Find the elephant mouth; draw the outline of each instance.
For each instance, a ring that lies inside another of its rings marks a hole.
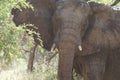
[[[62,42],[70,44],[69,43],[71,44],[72,43],[76,45],[76,49],[77,48],[80,50],[78,51],[82,51],[82,47],[81,42],[82,42],[80,34],[81,34],[80,31],[79,27],[75,24],[71,23],[71,24],[68,23],[67,25],[67,23],[63,25],[62,26],[58,31],[54,39],[54,42],[51,47],[51,52],[54,52],[55,48],[58,48],[60,42],[61,43]]]
[[[53,43],[50,51],[53,52],[54,52],[54,51],[56,47],[56,43]],[[78,46],[79,51],[82,51],[82,47],[83,46],[79,45]]]

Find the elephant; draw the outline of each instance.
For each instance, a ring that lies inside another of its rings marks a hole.
[[[22,24],[32,24],[36,27],[31,26],[27,26],[27,30],[28,29],[32,30],[38,33],[40,33],[39,37],[41,34],[41,38],[43,41],[43,47],[48,50],[50,50],[52,43],[54,35],[53,34],[53,29],[51,20],[52,18],[53,13],[55,8],[55,4],[56,0],[27,0],[27,2],[28,2],[34,7],[33,9],[35,10],[33,10],[30,8],[22,8],[24,7],[20,8],[23,10],[21,12],[19,9],[15,8],[15,9],[13,8],[11,12],[11,13],[13,16],[13,21],[16,25],[17,26],[21,25]],[[37,44],[40,44],[40,40],[39,42],[37,35],[34,34],[33,37],[34,35],[34,39]]]
[[[55,4],[56,0],[27,0],[27,2],[31,4],[33,7],[33,9],[29,8],[25,8],[21,7],[21,10],[23,11],[18,10],[20,9],[15,8],[15,9],[13,8],[11,12],[11,13],[13,16],[13,21],[16,25],[17,26],[24,24],[32,24],[36,27],[30,26],[26,26],[25,30],[26,29],[32,30],[38,33],[40,34],[38,35],[37,35],[33,33],[34,41],[35,41],[35,45],[33,49],[32,53],[30,53],[28,64],[28,71],[32,72],[30,71],[32,71],[34,56],[35,56],[35,50],[37,46],[37,45],[41,45],[40,42],[39,38],[40,39],[41,38],[43,42],[42,41],[43,45],[43,48],[47,50],[50,50],[53,43],[54,34],[53,33],[52,18],[55,8]],[[21,6],[20,3],[19,5]]]
[[[120,80],[120,54],[120,15],[120,11],[116,10],[115,10],[110,6],[105,5],[105,4],[93,2],[88,2],[77,0],[58,0],[56,3],[56,8],[55,13],[53,17],[53,21],[54,27],[58,28],[56,32],[54,33],[56,33],[54,41],[54,47],[52,51],[55,47],[58,48],[59,54],[58,75],[58,79],[56,80],[72,80],[72,71],[74,68],[76,72],[83,76],[84,80]]]
[[[119,80],[120,78],[119,76],[120,72],[119,67],[120,69],[120,57],[119,52],[120,52],[119,48],[120,48],[119,44],[120,40],[119,30],[120,30],[119,22],[120,16],[119,17],[120,12],[117,10],[112,9],[111,7],[100,3],[92,2],[87,2],[79,0],[28,0],[34,7],[34,12],[30,9],[22,9],[23,11],[21,12],[17,9],[13,9],[12,12],[13,16],[14,14],[13,21],[14,21],[16,25],[25,24],[23,23],[29,24],[30,23],[35,25],[38,29],[34,29],[33,27],[29,26],[26,28],[33,29],[37,32],[39,32],[41,37],[43,41],[43,47],[49,50],[53,51],[55,49],[53,48],[58,48],[59,54],[58,75],[58,80],[72,80],[72,70],[75,69],[76,73],[77,73],[83,76],[84,80]],[[34,35],[35,42],[39,45],[39,41],[37,39],[36,35]],[[49,1],[53,1],[52,3],[48,4]]]

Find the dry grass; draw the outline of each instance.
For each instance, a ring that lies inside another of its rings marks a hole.
[[[46,60],[43,59],[38,61],[39,62],[35,61],[34,66],[33,72],[31,73],[29,73],[25,70],[27,70],[27,60],[23,59],[20,59],[14,62],[11,67],[9,67],[5,65],[5,66],[4,68],[4,64],[0,64],[0,80],[58,80],[56,79],[57,69],[57,62],[58,58],[56,57],[55,57],[50,61],[49,65],[46,61]],[[79,75],[78,77],[74,76],[74,80],[84,80],[82,79],[81,78]],[[36,59],[38,57],[37,55]],[[1,68],[2,65],[2,70]]]
[[[11,68],[9,68],[5,70],[1,70],[0,73],[0,80],[56,80],[56,68],[57,64],[54,62],[49,63],[51,64],[43,63],[39,65],[35,63],[34,65],[34,69],[33,73],[30,73],[26,72],[27,67],[25,66],[27,66],[27,62],[25,60],[21,60],[19,63],[17,62],[14,63]]]

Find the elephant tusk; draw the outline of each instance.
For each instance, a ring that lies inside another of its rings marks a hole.
[[[78,48],[81,52],[82,50],[82,46],[80,45],[79,44]]]
[[[51,52],[53,52],[56,46],[56,44],[54,42],[51,48]]]

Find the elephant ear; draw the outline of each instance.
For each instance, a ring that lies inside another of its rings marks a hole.
[[[40,34],[41,35],[37,35],[33,33],[33,35],[34,39],[37,44],[40,44],[40,42],[39,38],[40,36],[43,42],[43,47],[48,50],[50,50],[53,43],[53,30],[52,23],[51,21],[54,10],[54,6],[52,6],[56,4],[55,3],[54,1],[56,0],[51,1],[53,0],[48,1],[50,0],[27,0],[27,2],[29,2],[34,8],[34,10],[26,8],[27,9],[23,9],[23,7],[21,12],[19,9],[13,9],[11,13],[13,15],[13,19],[14,23],[18,26],[25,23],[26,24],[32,24],[37,28],[35,28],[32,26],[26,26],[27,29],[34,31]]]
[[[18,26],[24,24],[29,24],[29,18],[32,11],[32,9],[30,8],[25,8],[21,7],[21,10],[17,8],[14,9],[14,7],[11,11],[12,16],[13,14],[13,21],[17,27]]]
[[[118,19],[118,14],[120,14],[120,11],[117,11],[112,8],[109,6],[103,4],[92,2],[88,4],[90,5],[93,12],[92,18],[91,19],[89,28],[87,34],[86,39],[89,45],[90,44],[92,46],[97,47],[95,48],[106,49],[115,49],[120,47],[120,16]]]
[[[87,3],[89,4],[89,5],[94,13],[105,12],[105,10],[110,11],[111,11],[111,7],[110,9],[111,6],[105,5],[105,4],[92,1]]]
[[[43,45],[43,49],[44,48],[48,50],[50,50],[53,43],[53,37],[54,37],[53,33],[52,18],[53,13],[54,9],[53,10],[53,5],[55,5],[53,0],[53,2],[50,0],[51,1],[47,0],[32,0],[31,3],[33,5],[34,9],[33,14],[32,13],[30,17],[29,20],[30,18],[30,23],[37,27],[37,31],[36,29],[35,31],[40,34],[41,39],[43,42],[42,41]],[[39,44],[40,40],[39,42],[39,39],[36,38],[38,38],[35,34],[34,37],[35,42]]]

